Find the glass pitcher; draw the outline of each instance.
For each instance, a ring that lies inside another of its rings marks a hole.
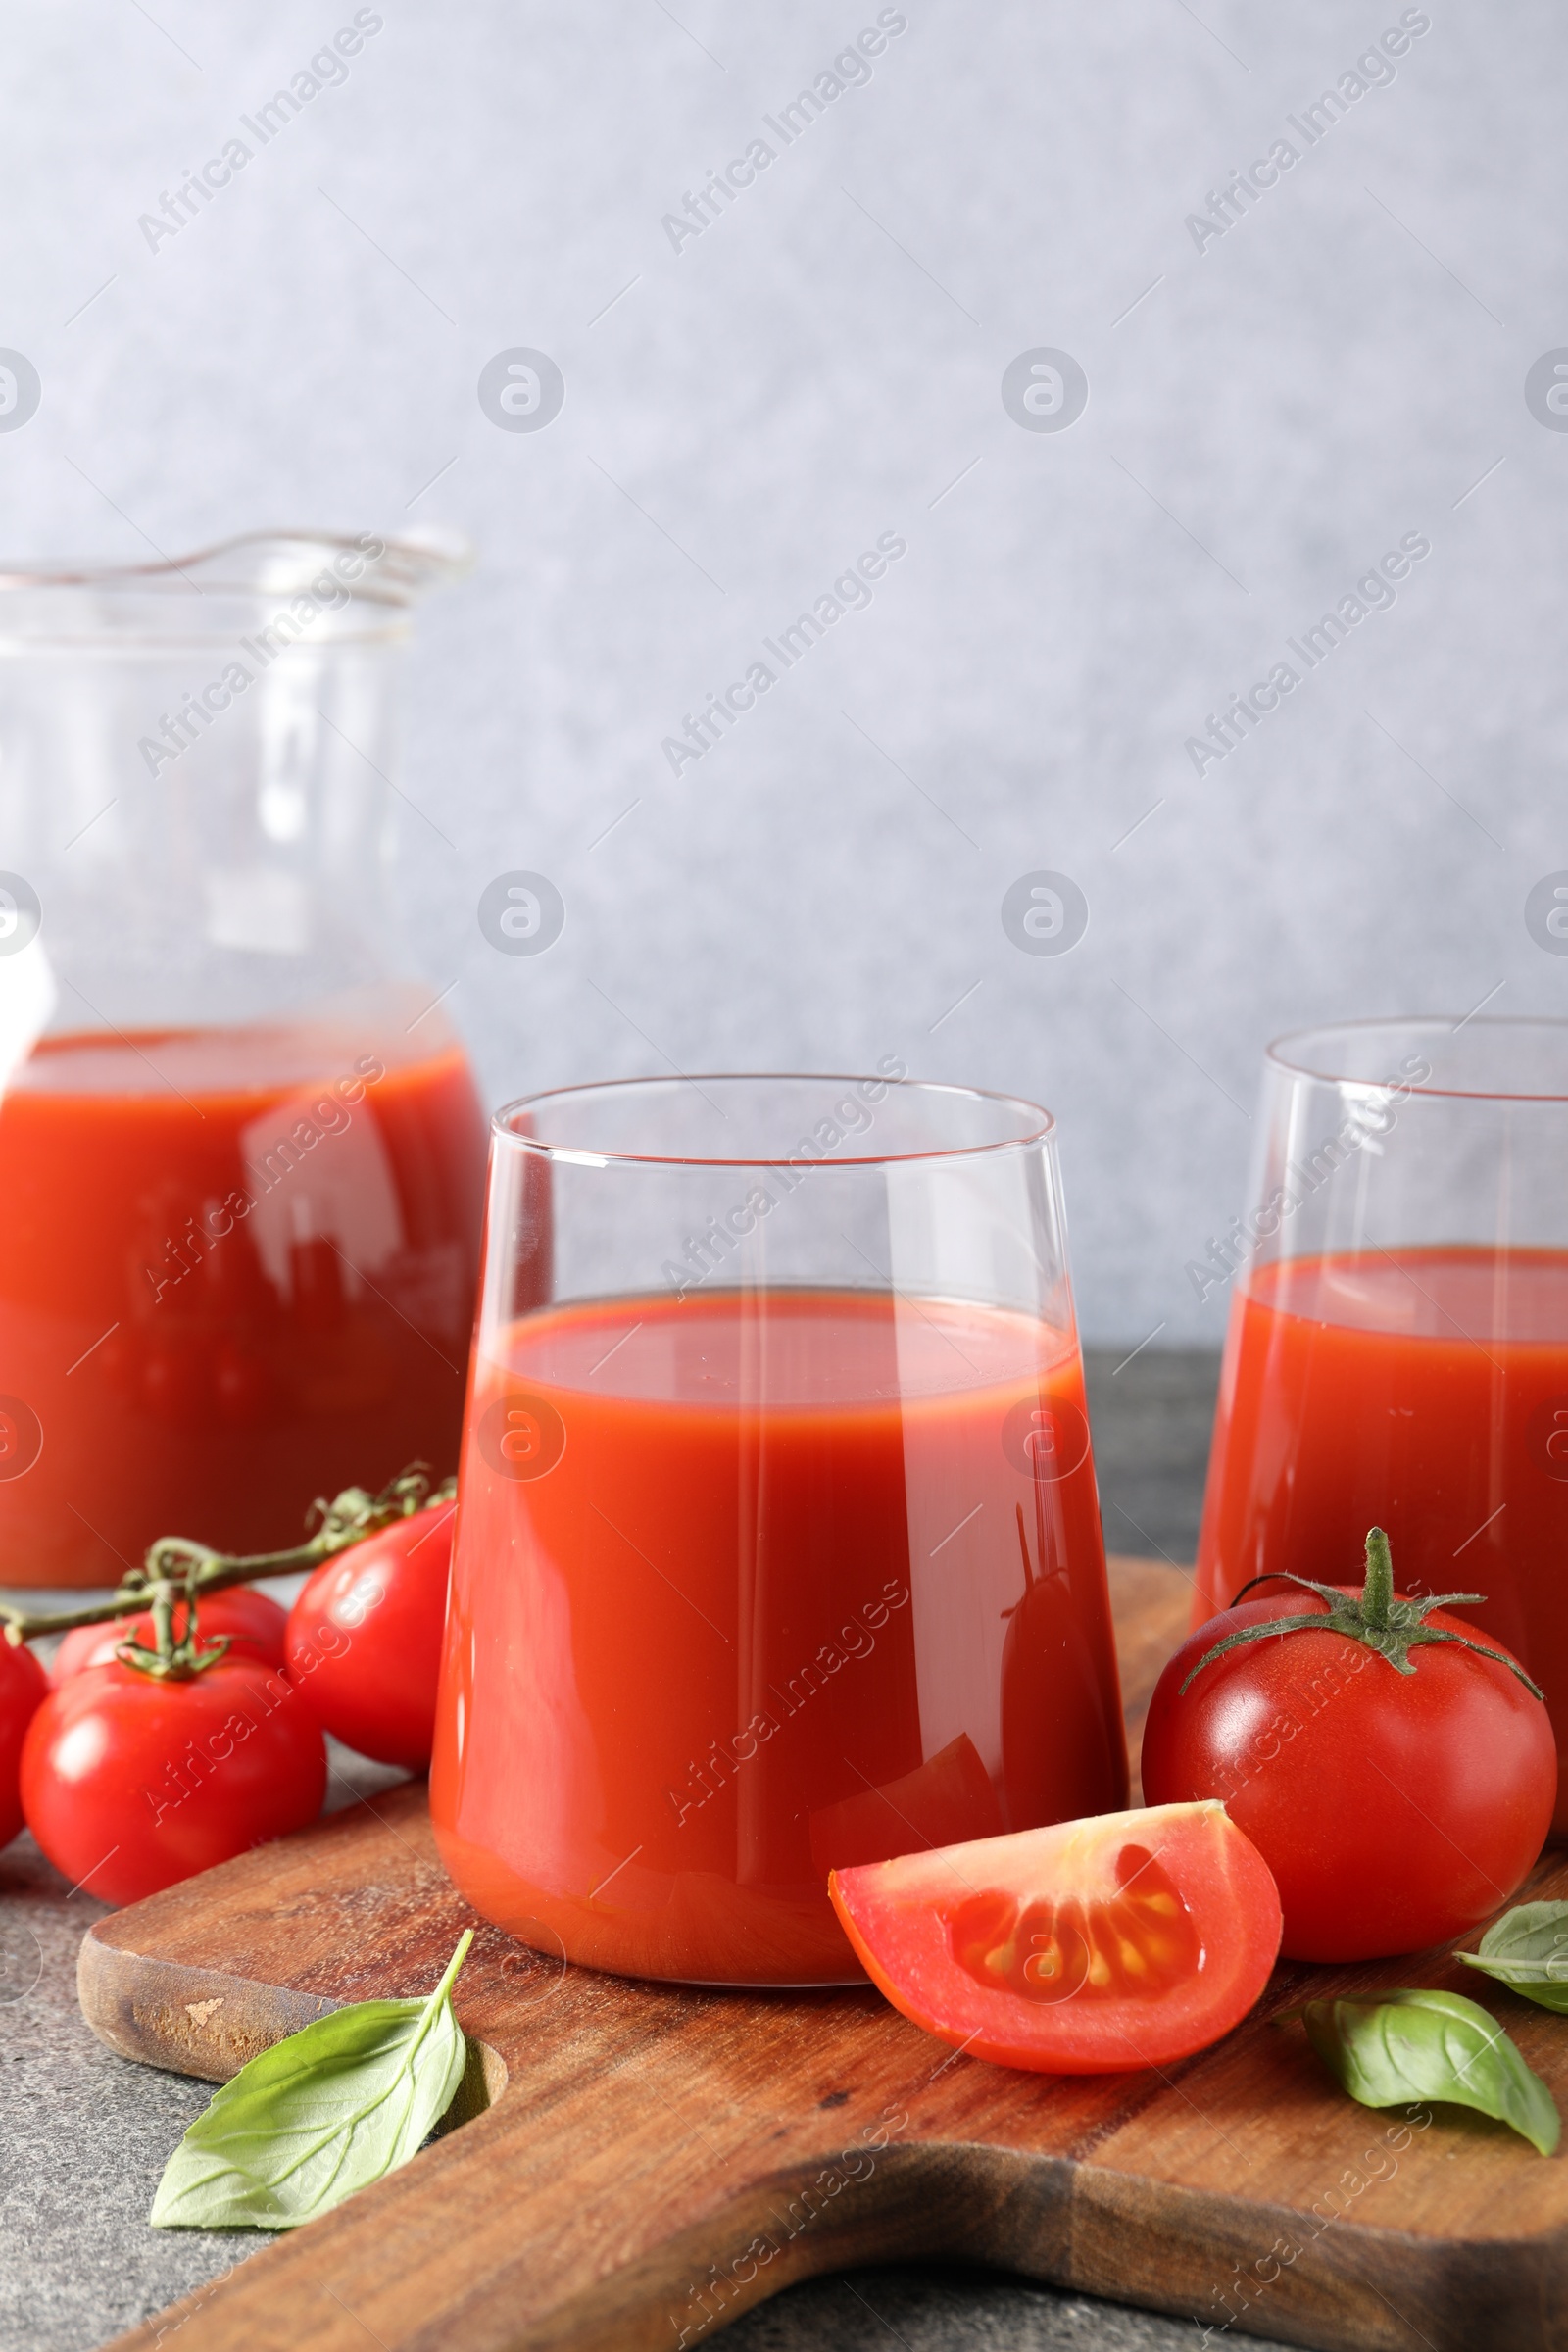
[[[181,1532],[232,1550],[271,1549],[298,1541],[311,1500],[353,1483],[375,1486],[417,1457],[442,1476],[455,1469],[482,1212],[487,1129],[466,1056],[431,989],[406,964],[385,890],[400,794],[397,682],[416,598],[464,567],[466,550],[438,537],[243,536],[187,559],[126,569],[0,573],[0,1583],[113,1584],[159,1534]]]

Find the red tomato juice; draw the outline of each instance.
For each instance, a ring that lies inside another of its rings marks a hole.
[[[487,1129],[464,1054],[450,1035],[411,1043],[405,1006],[395,1000],[354,1023],[56,1036],[37,1047],[0,1102],[0,1570],[12,1584],[113,1584],[157,1536],[182,1533],[230,1550],[275,1549],[301,1541],[310,1501],[353,1483],[374,1487],[417,1457],[445,1475],[455,1464],[477,1264]]]
[[[521,1317],[473,1371],[430,1797],[438,1841],[453,1878],[480,1911],[540,1949],[623,1972],[710,1982],[801,1984],[852,1981],[860,1973],[825,1894],[829,1868],[1122,1806],[1128,1783],[1100,1520],[1076,1340],[1017,1312],[866,1293],[785,1289],[571,1303]]]
[[[1380,1523],[1390,1534],[1397,1587],[1408,1592],[1472,1591],[1487,1598],[1464,1615],[1508,1645],[1545,1690],[1562,1751],[1568,1737],[1568,1256],[1555,1251],[1449,1247],[1276,1260],[1254,1269],[1233,1303],[1200,1546],[1195,1623],[1223,1605],[1249,1578],[1281,1569],[1324,1583],[1360,1585],[1367,1528]],[[1568,1829],[1568,1774],[1555,1826]]]

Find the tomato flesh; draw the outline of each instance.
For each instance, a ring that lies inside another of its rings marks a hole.
[[[1145,1844],[1128,1842],[1114,1856],[1115,1892],[1096,1902],[1074,1894],[1026,1900],[989,1889],[968,1898],[955,1912],[951,1934],[955,1958],[985,1986],[1004,1986],[1027,1998],[1051,2002],[1076,1997],[1088,2002],[1157,1997],[1194,1976],[1202,1965],[1203,1949],[1196,1924],[1169,1874]]]
[[[835,1872],[828,1883],[838,1916],[866,1971],[896,2008],[929,2033],[996,2063],[1049,2073],[1123,2072],[1166,2064],[1217,2040],[1247,2014],[1264,1987],[1280,1944],[1281,1904],[1268,1867],[1217,1802],[1196,1802],[1099,1816]]]

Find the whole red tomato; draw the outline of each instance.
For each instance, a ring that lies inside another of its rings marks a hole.
[[[31,1720],[21,1756],[21,1792],[27,1825],[55,1868],[94,1896],[122,1905],[310,1822],[320,1809],[325,1784],[325,1752],[319,1730],[286,1676],[252,1660],[225,1661],[187,1680],[158,1681],[119,1663],[86,1668],[48,1695]]]
[[[1365,1590],[1287,1584],[1224,1611],[1193,1634],[1163,1671],[1151,1705],[1143,1746],[1143,1790],[1152,1805],[1216,1796],[1271,1867],[1285,1913],[1282,1952],[1290,1958],[1342,1962],[1426,1948],[1461,1935],[1505,1904],[1538,1857],[1551,1819],[1558,1772],[1547,1709],[1508,1651],[1431,1600],[1411,1600],[1373,1591],[1374,1529]],[[1240,1635],[1244,1638],[1200,1668],[1208,1651]],[[1407,1641],[1406,1673],[1390,1661]]]
[[[453,1538],[454,1503],[441,1499],[318,1567],[294,1603],[287,1626],[287,1666],[318,1721],[344,1743],[369,1758],[422,1772],[429,1766]]]
[[[198,1652],[221,1635],[229,1638],[228,1657],[247,1656],[272,1667],[284,1664],[287,1614],[271,1596],[241,1585],[198,1598],[196,1645]],[[130,1639],[149,1648],[155,1646],[155,1629],[151,1612],[72,1630],[64,1636],[53,1661],[52,1678],[56,1688],[86,1667],[113,1662],[118,1644]],[[187,1607],[182,1600],[174,1606],[172,1619],[174,1640],[183,1640],[187,1618]]]
[[[0,1637],[0,1846],[8,1844],[22,1829],[24,1816],[19,1790],[20,1758],[28,1724],[48,1693],[48,1679],[37,1657],[24,1646],[14,1646]]]

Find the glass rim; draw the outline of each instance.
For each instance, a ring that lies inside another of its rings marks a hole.
[[[542,1159],[593,1166],[776,1168],[782,1166],[858,1168],[972,1158],[1036,1147],[1055,1134],[1055,1116],[1043,1106],[1005,1092],[932,1080],[868,1073],[723,1071],[668,1077],[650,1075],[545,1089],[504,1103],[491,1115],[492,1140]],[[552,1143],[517,1133],[514,1120],[540,1104],[613,1094],[630,1095],[643,1089],[738,1085],[764,1086],[819,1085],[834,1088],[868,1086],[1003,1105],[1025,1115],[1017,1133],[980,1143],[857,1153],[833,1152],[819,1160],[793,1152],[724,1152],[602,1151],[587,1144]]]
[[[322,644],[404,636],[409,612],[431,589],[464,576],[472,567],[473,548],[463,534],[438,525],[415,526],[399,531],[353,533],[308,526],[281,526],[239,531],[189,553],[134,563],[76,561],[0,564],[0,654],[13,655],[87,647],[104,654],[131,653],[149,645],[174,650],[228,641],[239,625],[252,625],[305,591],[345,554],[362,559],[355,577],[333,576],[342,598],[325,607],[336,625],[322,632]],[[105,599],[98,616],[87,616],[73,607],[72,595]],[[379,555],[367,555],[366,539],[379,543]],[[346,607],[355,608],[352,624],[342,623]]]
[[[1436,1013],[1364,1017],[1316,1023],[1277,1035],[1264,1047],[1264,1066],[1323,1083],[1380,1094],[1398,1088],[1406,1094],[1434,1099],[1553,1102],[1568,1101],[1568,1081],[1561,1087],[1531,1088],[1442,1084],[1410,1080],[1395,1073],[1385,1080],[1369,1079],[1324,1065],[1336,1057],[1325,1053],[1318,1063],[1303,1057],[1312,1042],[1352,1033],[1363,1035],[1383,1031],[1409,1039],[1425,1035],[1452,1037],[1467,1029],[1506,1032],[1556,1031],[1568,1045],[1568,1018],[1549,1015],[1462,1015],[1456,1020]]]

